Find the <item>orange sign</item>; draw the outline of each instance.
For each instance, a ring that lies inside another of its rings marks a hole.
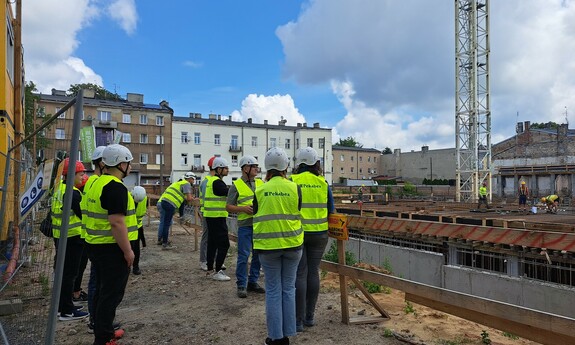
[[[328,218],[328,233],[329,237],[340,240],[348,240],[349,237],[347,225],[347,216],[340,214],[330,214]]]

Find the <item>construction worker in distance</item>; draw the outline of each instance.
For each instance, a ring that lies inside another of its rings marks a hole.
[[[230,245],[229,242],[227,222],[228,213],[226,210],[226,200],[228,192],[228,187],[223,180],[223,177],[227,176],[229,167],[228,163],[223,157],[215,157],[212,168],[215,172],[214,178],[210,178],[207,183],[204,198],[204,215],[208,228],[207,264],[208,274],[211,274],[213,280],[222,281],[229,281],[230,277],[226,275],[222,267]]]
[[[291,175],[291,179],[301,188],[302,201],[301,206],[301,221],[304,232],[304,239],[302,256],[297,269],[296,290],[296,328],[298,332],[303,332],[304,326],[311,327],[315,324],[314,317],[316,305],[318,299],[320,288],[319,266],[328,242],[328,216],[335,211],[333,196],[327,182],[321,173],[320,158],[316,150],[311,147],[298,150],[295,161],[296,169],[295,173]]]
[[[202,219],[202,234],[200,244],[200,268],[204,271],[208,271],[207,264],[207,255],[208,233],[208,228],[204,214],[204,204],[206,187],[210,179],[215,177],[215,170],[212,169],[213,162],[216,157],[212,156],[208,161],[209,175],[205,176],[201,182],[199,188],[199,194],[200,212]]]
[[[68,230],[66,238],[66,249],[64,253],[58,253],[59,242],[61,241],[61,232],[63,221],[63,217],[64,198],[67,186],[66,180],[69,170],[69,165],[70,159],[66,158],[63,162],[62,180],[52,197],[51,209],[52,215],[53,236],[56,249],[56,256],[64,256],[64,263],[60,293],[58,304],[59,321],[71,321],[83,319],[89,316],[89,313],[83,311],[79,308],[74,306],[73,299],[74,284],[79,268],[84,249],[84,242],[81,237],[82,223],[82,212],[80,206],[82,195],[79,189],[72,185],[72,199],[71,208],[68,220]],[[83,164],[79,161],[76,161],[74,169],[74,185],[80,184],[83,178],[85,169]]]
[[[158,229],[158,245],[162,245],[162,249],[168,250],[176,248],[174,247],[169,240],[169,235],[173,217],[176,212],[184,202],[191,204],[194,199],[192,189],[192,185],[195,181],[196,175],[192,172],[185,172],[183,180],[172,183],[164,192],[158,201],[157,206],[160,216],[160,221]]]
[[[482,204],[484,204],[487,210],[488,209],[490,208],[488,204],[487,197],[487,183],[484,181],[479,189],[479,199],[477,208],[478,210],[480,209]]]
[[[363,183],[358,189],[358,202],[363,202],[363,198],[364,190],[365,185]]]
[[[263,184],[262,180],[256,177],[259,172],[258,162],[254,156],[246,155],[240,159],[239,163],[242,173],[242,177],[234,181],[228,192],[226,210],[231,213],[237,213],[238,228],[237,239],[237,259],[236,272],[237,296],[241,298],[246,298],[248,292],[265,293],[265,289],[260,286],[258,282],[261,267],[257,253],[253,253],[253,209],[252,207],[255,189]],[[248,261],[251,253],[252,257],[251,263],[248,270]]]
[[[557,213],[558,209],[559,202],[560,200],[558,195],[549,195],[540,199],[540,201],[546,205],[546,211],[549,213]]]
[[[525,181],[521,181],[521,183],[519,189],[519,211],[522,211],[525,215],[527,212],[527,200],[529,196],[529,190],[527,186]]]
[[[134,259],[134,253],[129,242],[137,239],[138,230],[134,199],[122,181],[130,172],[131,168],[130,163],[133,157],[129,149],[121,145],[113,144],[106,147],[102,154],[102,161],[105,166],[105,171],[93,184],[85,196],[87,200],[86,229],[86,240],[90,259],[92,263],[92,269],[96,269],[96,289],[94,295],[93,314],[95,345],[116,344],[115,340],[122,337],[125,332],[121,329],[115,330],[113,323],[117,307],[122,301],[130,272]]]
[[[148,200],[146,190],[141,186],[135,186],[132,192],[132,196],[134,200],[135,204],[136,215],[138,226],[138,237],[135,241],[131,241],[131,246],[135,256],[132,271],[133,275],[140,275],[141,271],[139,265],[141,251],[140,250],[140,240],[142,243],[142,247],[146,247],[146,243],[144,235],[143,218],[147,212],[147,202]]]

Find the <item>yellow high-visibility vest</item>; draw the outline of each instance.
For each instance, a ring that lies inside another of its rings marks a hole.
[[[190,183],[186,179],[178,181],[171,184],[164,192],[161,196],[158,202],[165,200],[169,201],[177,210],[181,206],[185,199],[185,196],[181,189],[185,185]]]
[[[328,211],[327,207],[328,197],[328,184],[322,176],[317,176],[307,171],[300,174],[295,174],[290,177],[301,188],[302,198],[301,212],[302,218],[302,225],[305,232],[328,231]]]
[[[237,190],[238,194],[237,202],[237,206],[251,206],[253,203],[254,193],[252,189],[247,185],[245,181],[241,179],[238,179],[233,182]],[[237,216],[237,220],[243,220],[248,219],[254,216],[246,213],[240,212]],[[261,179],[257,178],[254,181],[256,188],[264,183]]]
[[[62,219],[63,210],[62,210],[66,184],[60,182],[58,189],[54,194],[52,198],[52,203],[51,208],[52,216],[53,238],[60,238],[61,231]],[[70,210],[68,230],[67,237],[69,238],[75,236],[81,235],[82,225],[82,219],[75,214],[72,209]],[[75,187],[72,188],[80,193],[80,190]]]
[[[213,183],[220,178],[215,176],[208,179],[204,201],[204,211],[203,213],[204,217],[211,218],[227,217],[228,213],[226,210],[226,196],[216,196],[213,192]]]

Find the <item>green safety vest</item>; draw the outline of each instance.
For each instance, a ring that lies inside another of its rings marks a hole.
[[[85,239],[88,244],[107,244],[116,243],[111,231],[111,225],[108,220],[108,211],[102,207],[100,199],[103,188],[112,181],[122,183],[122,181],[116,177],[111,175],[101,175],[94,183],[86,195],[87,201],[87,212],[84,216],[86,219],[86,235]],[[128,191],[128,198],[127,213],[124,220],[128,230],[128,240],[138,240],[138,229],[134,199]]]
[[[216,196],[213,192],[213,183],[220,177],[214,176],[208,178],[204,200],[204,209],[203,213],[204,217],[210,218],[214,218],[227,217],[228,213],[226,210],[226,196]]]
[[[138,227],[139,228],[143,227],[143,218],[145,215],[147,211],[147,195],[142,201],[136,204],[136,211],[135,209]]]
[[[237,206],[250,206],[253,204],[254,192],[246,183],[243,179],[238,179],[233,182],[237,190],[238,194],[237,202]],[[243,220],[248,219],[254,216],[246,213],[240,212],[237,216],[237,220]],[[260,178],[254,179],[256,188],[264,183]]]
[[[304,233],[302,226],[300,212],[298,209],[298,192],[297,185],[293,182],[281,177],[276,176],[262,185],[257,187],[255,192],[255,196],[258,202],[258,210],[253,219],[253,249],[268,250],[292,248],[303,245]]]
[[[178,181],[171,184],[164,192],[161,196],[158,202],[165,200],[169,201],[177,210],[181,206],[185,199],[185,196],[181,189],[185,185],[190,183],[186,179]]]
[[[66,188],[66,184],[60,182],[59,186],[58,191],[53,195],[51,208],[52,216],[53,238],[60,238],[60,236],[62,225],[62,216],[63,212],[62,208],[63,206],[64,196]],[[82,219],[75,214],[72,209],[70,211],[68,229],[67,237],[69,238],[75,236],[81,235],[82,223]],[[72,188],[81,193],[80,190],[75,187]]]
[[[310,172],[302,172],[304,173],[291,175],[291,178],[296,184],[300,186],[302,195],[302,203],[301,208],[302,224],[304,231],[309,232],[328,231],[328,212],[327,208],[328,196],[328,187],[327,183],[323,177],[314,175]]]
[[[89,177],[84,186],[82,193],[82,199],[80,205],[81,210],[83,215],[87,214],[87,199],[86,197],[87,193],[90,189],[96,180],[98,179],[99,175],[94,174]],[[86,220],[86,216],[83,216],[82,219],[82,224],[81,237],[85,239],[86,231],[85,224]]]
[[[482,196],[486,196],[487,194],[487,188],[483,186],[481,187],[480,187],[479,191],[479,195]]]

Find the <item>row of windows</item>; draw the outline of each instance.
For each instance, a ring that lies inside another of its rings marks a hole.
[[[66,140],[66,134],[64,128],[56,128],[55,133],[55,139],[62,140]],[[141,133],[139,136],[139,143],[146,144],[150,143],[149,140],[149,135],[145,133]],[[121,142],[126,143],[132,143],[131,133],[122,133],[122,138]],[[155,144],[164,144],[164,135],[155,135]]]
[[[340,156],[340,161],[345,161],[345,157],[342,153]],[[367,157],[367,162],[371,162],[372,161],[372,157],[370,156]],[[362,162],[363,160],[363,156],[359,156],[358,158],[359,162]],[[375,155],[373,158],[373,162],[375,163],[377,162],[377,158]],[[354,156],[350,156],[350,160],[353,161],[354,161]]]
[[[186,144],[191,142],[191,137],[188,132],[182,131],[180,137],[181,143]],[[231,135],[230,144],[231,148],[239,148],[239,139],[238,135]],[[201,132],[194,132],[193,139],[193,143],[197,145],[201,144]],[[214,134],[214,138],[213,145],[221,145],[222,143],[220,134]],[[258,147],[258,136],[251,136],[251,147]],[[291,149],[291,139],[286,138],[284,141],[284,145],[285,149]],[[278,146],[278,142],[277,138],[270,138],[270,147],[274,147]],[[322,150],[325,146],[325,138],[319,138],[319,142],[318,147]],[[313,138],[307,138],[307,147],[313,147]],[[296,139],[296,148],[299,148],[299,139]]]
[[[96,120],[103,122],[108,122],[112,121],[112,113],[109,111],[97,111]],[[145,125],[149,125],[149,118],[148,114],[139,114],[139,124]],[[132,115],[125,113],[122,116],[122,123],[128,124],[132,124]],[[157,115],[155,118],[155,124],[158,126],[164,126],[164,116]],[[44,117],[45,113],[44,107],[40,107],[38,110],[38,117]],[[64,112],[57,117],[60,119],[66,119],[66,112]],[[83,112],[82,117],[83,120],[88,119]],[[59,112],[61,108],[55,108],[55,113]]]
[[[374,168],[368,168],[367,170],[368,174],[377,174],[377,170]],[[340,169],[340,173],[345,173],[344,168],[345,167],[341,167]],[[356,172],[354,170],[354,167],[350,167],[350,172],[352,173]],[[359,169],[359,173],[363,173],[363,168],[360,167]]]
[[[192,169],[195,169],[200,170],[202,167],[202,158],[201,154],[193,154],[192,157],[193,160]],[[182,153],[180,157],[180,165],[183,166],[188,166],[190,163],[190,155],[187,153]],[[238,166],[238,155],[231,155],[231,166]],[[254,156],[256,160],[258,160],[258,156]]]

